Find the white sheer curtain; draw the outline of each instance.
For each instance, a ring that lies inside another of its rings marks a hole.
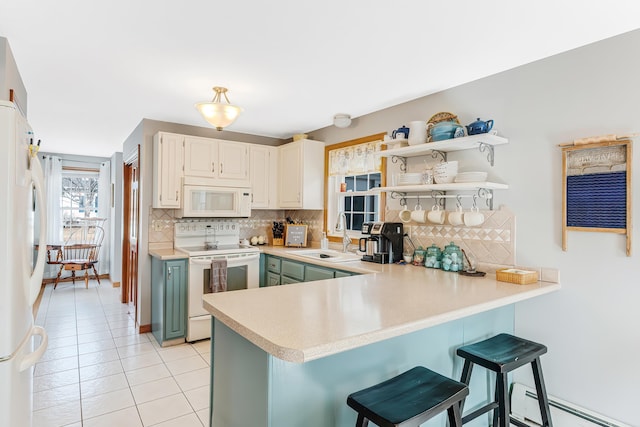
[[[109,269],[110,237],[110,221],[111,191],[110,166],[109,162],[101,162],[98,183],[98,217],[106,219],[102,226],[105,232],[104,237],[100,251],[97,267],[99,274],[105,274],[109,273]]]
[[[46,200],[47,232],[47,244],[63,243],[63,227],[61,215],[61,208],[60,204],[62,189],[62,163],[61,158],[47,155],[44,159],[45,194]]]

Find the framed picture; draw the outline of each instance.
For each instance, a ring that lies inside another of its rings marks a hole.
[[[607,232],[626,235],[626,253],[629,257],[631,253],[631,153],[631,141],[627,139],[606,141],[562,147],[563,188],[562,249],[567,251],[567,231]]]

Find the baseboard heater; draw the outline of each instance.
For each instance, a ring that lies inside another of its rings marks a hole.
[[[549,395],[549,402],[554,426],[561,427],[631,427],[630,425],[619,422],[573,404]],[[525,422],[531,421],[540,425],[542,423],[535,389],[531,388],[519,383],[513,383],[511,395],[511,415],[516,418]]]

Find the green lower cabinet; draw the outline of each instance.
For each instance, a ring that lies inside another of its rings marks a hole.
[[[152,304],[151,319],[152,333],[161,346],[167,341],[184,339],[186,335],[187,315],[188,259],[169,260],[165,261],[152,257],[151,292],[151,298]]]
[[[345,271],[337,270],[335,272],[335,278],[346,277],[348,277],[356,274],[358,273],[353,273]]]
[[[271,255],[263,255],[265,261],[261,264],[262,272],[262,281],[261,286],[273,286],[304,282],[308,282],[318,280],[323,280],[349,276],[359,274],[346,271],[334,269],[278,257]]]
[[[334,270],[310,265],[305,265],[305,275],[304,277],[306,282],[311,281],[319,280],[330,279],[334,278]]]
[[[266,275],[266,279],[265,286],[276,286],[281,284],[281,277],[279,273],[274,273],[270,271],[267,271]]]

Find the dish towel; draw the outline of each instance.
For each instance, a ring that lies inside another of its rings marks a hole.
[[[212,260],[211,267],[210,281],[209,286],[212,293],[227,291],[227,259],[222,259],[220,260]]]

